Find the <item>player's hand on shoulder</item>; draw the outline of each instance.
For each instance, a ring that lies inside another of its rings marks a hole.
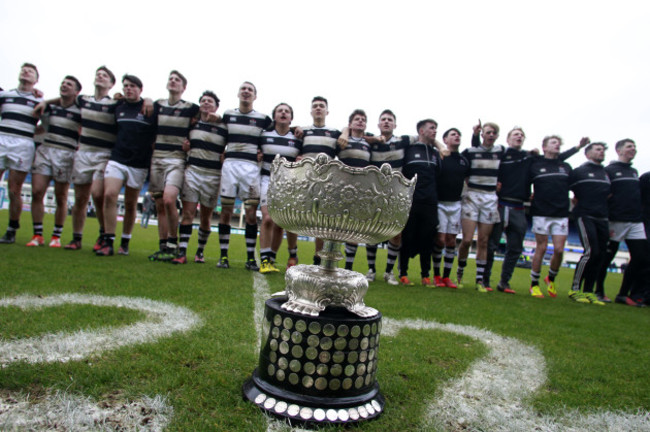
[[[223,118],[219,115],[215,113],[209,113],[208,116],[208,122],[220,123],[222,119]]]
[[[42,101],[35,106],[32,112],[32,116],[37,118],[43,115],[47,105],[45,101]]]
[[[144,101],[141,113],[147,117],[150,117],[154,112],[154,103],[152,99],[150,98],[144,98],[143,101]]]

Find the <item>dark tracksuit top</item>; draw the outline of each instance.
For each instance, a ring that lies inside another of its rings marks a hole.
[[[611,191],[612,195],[609,200],[609,220],[617,222],[642,222],[642,211],[640,181],[637,170],[633,168],[631,163],[626,163],[617,161],[613,161],[605,168],[611,183]]]
[[[539,156],[534,159],[531,165],[528,174],[527,185],[534,185],[534,195],[531,204],[531,214],[535,216],[554,217],[559,218],[568,217],[569,213],[569,176],[571,172],[571,168],[569,164],[558,159],[549,159]]]

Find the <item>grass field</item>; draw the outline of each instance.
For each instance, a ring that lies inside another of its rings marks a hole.
[[[0,292],[5,299],[29,293],[37,299],[64,293],[147,299],[189,309],[201,322],[188,331],[178,331],[154,341],[108,349],[79,360],[28,363],[3,360],[0,375],[0,430],[18,428],[17,418],[1,414],[9,402],[23,397],[29,399],[27,413],[52,395],[82,397],[104,407],[159,396],[166,402],[168,422],[165,431],[247,431],[282,430],[286,427],[270,422],[257,408],[241,399],[241,386],[257,365],[259,324],[253,318],[257,297],[284,290],[284,273],[263,276],[244,271],[245,248],[243,236],[231,236],[231,270],[215,269],[218,253],[217,233],[211,235],[206,254],[208,264],[176,266],[146,260],[157,247],[156,226],[145,230],[136,225],[130,256],[96,257],[90,251],[98,230],[95,219],[88,219],[83,250],[76,252],[23,246],[31,237],[30,213],[25,212],[15,245],[0,247]],[[481,339],[483,334],[493,334],[519,344],[503,356],[521,357],[521,362],[511,371],[517,376],[541,376],[541,387],[526,389],[512,403],[512,410],[530,411],[542,430],[566,430],[572,416],[614,412],[614,420],[603,421],[595,430],[629,430],[624,424],[626,418],[640,419],[635,428],[650,429],[650,308],[640,309],[617,305],[597,306],[571,303],[566,296],[573,270],[562,269],[558,278],[558,299],[535,299],[527,295],[529,272],[517,268],[513,283],[518,295],[480,294],[470,287],[460,290],[421,287],[392,287],[380,281],[371,284],[365,303],[382,311],[386,323],[420,323],[391,335],[389,330],[382,333],[378,378],[387,405],[380,419],[357,426],[363,431],[431,430],[531,430],[528,423],[512,423],[507,410],[497,420],[436,419],[436,402],[445,399],[444,392],[495,348]],[[112,306],[64,304],[40,309],[21,309],[10,305],[0,309],[0,336],[3,344],[42,338],[51,333],[64,332],[82,335],[86,331],[133,325],[148,317],[146,312]],[[418,329],[428,323],[452,324],[476,330],[477,338],[441,329]],[[485,389],[489,389],[490,373],[514,367],[503,358],[488,362]],[[481,382],[472,397],[487,407],[500,396],[483,389]],[[299,243],[299,255],[303,264],[312,261],[313,243]],[[607,294],[613,298],[620,283],[620,274],[609,275]],[[366,273],[365,248],[359,248],[354,269]],[[411,262],[411,280],[420,280],[417,260]],[[377,268],[381,271],[385,264],[385,250],[379,250]],[[527,357],[522,347],[531,347],[542,358]],[[72,235],[69,220],[62,239],[67,243]],[[6,228],[7,211],[0,211],[0,227]],[[52,218],[45,219],[46,240],[51,232]],[[193,255],[197,243],[195,231],[188,251]],[[466,280],[473,279],[473,263],[469,263]],[[572,430],[594,430],[580,423]],[[287,262],[284,248],[277,260]],[[110,424],[97,424],[94,429],[109,428]],[[562,420],[563,413],[569,413],[569,420]],[[500,271],[497,261],[493,273]]]

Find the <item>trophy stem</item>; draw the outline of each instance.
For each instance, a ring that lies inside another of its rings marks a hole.
[[[323,262],[321,264],[322,268],[327,271],[335,271],[338,267],[337,262],[343,258],[343,256],[340,251],[342,242],[338,241],[330,240],[324,240],[324,244],[322,249],[318,251],[318,255],[322,258]]]

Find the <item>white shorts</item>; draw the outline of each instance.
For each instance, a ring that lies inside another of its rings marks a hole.
[[[438,213],[439,225],[438,232],[441,233],[457,235],[461,230],[461,201],[456,201],[454,202],[439,202],[438,207]]]
[[[190,168],[185,171],[184,182],[181,195],[181,200],[186,202],[199,203],[204,207],[208,207],[213,209],[217,206],[221,175],[208,175],[194,171]]]
[[[222,167],[222,176],[220,192],[222,197],[233,198],[239,197],[242,201],[249,199],[260,199],[260,169],[258,165],[250,162],[233,160],[226,159]]]
[[[72,183],[79,184],[89,184],[93,182],[93,180],[103,180],[106,166],[111,154],[111,149],[102,149],[97,151],[79,150],[76,153],[73,166],[72,179]]]
[[[567,236],[569,229],[568,218],[549,217],[539,216],[533,216],[532,220],[533,220],[532,232],[535,234],[546,235],[560,235]]]
[[[106,166],[104,178],[116,178],[124,181],[129,188],[140,190],[143,186],[147,176],[148,170],[145,168],[138,168],[130,167],[114,161],[110,160]]]
[[[31,138],[17,136],[0,133],[0,172],[7,169],[24,172],[29,172],[34,158],[35,148],[34,142]]]
[[[268,206],[268,197],[267,197],[270,178],[271,177],[266,175],[261,177],[260,192],[260,206]]]
[[[172,158],[153,158],[152,160],[150,176],[150,182],[148,190],[152,193],[158,193],[163,192],[165,187],[169,185],[174,186],[180,191],[183,186],[186,162],[184,159]]]
[[[53,178],[55,182],[62,183],[69,183],[71,180],[75,154],[74,150],[48,146],[46,145],[41,145],[36,150],[32,168],[32,172]]]
[[[466,219],[485,224],[495,224],[500,222],[499,212],[498,211],[498,199],[495,193],[489,192],[481,192],[473,190],[468,190],[462,198],[461,211],[461,218]]]
[[[642,240],[646,238],[643,222],[615,222],[609,221],[610,241],[620,242],[624,240]]]

